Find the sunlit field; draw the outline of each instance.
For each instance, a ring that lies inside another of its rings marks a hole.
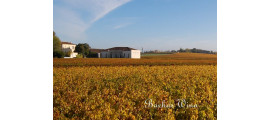
[[[211,54],[188,53],[187,53],[179,53],[175,54],[162,55],[154,56],[144,56],[140,59],[117,58],[85,58],[65,59],[54,59],[54,67],[61,67],[80,66],[127,66],[131,65],[135,66],[140,65],[151,65],[149,66],[158,65],[216,65],[217,63],[217,55]]]
[[[140,59],[115,59],[110,58],[64,59],[54,59],[53,84],[54,84],[53,97],[54,119],[106,119],[110,120],[119,119],[166,119],[171,120],[175,119],[214,120],[217,118],[217,76],[216,55],[206,54],[184,53],[156,56],[146,56]]]
[[[155,56],[159,55],[157,56],[164,55],[169,55],[169,53],[144,53],[140,55],[144,57],[145,56]]]

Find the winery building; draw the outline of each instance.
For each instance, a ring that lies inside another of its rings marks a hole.
[[[68,42],[61,42],[62,51],[66,53],[70,53],[70,56],[68,57],[64,57],[67,58],[75,58],[78,54],[78,53],[73,51],[75,51],[76,44],[75,44]]]
[[[99,57],[102,58],[133,58],[140,59],[141,55],[141,54],[140,50],[134,49],[135,48],[123,47],[114,47],[112,48],[106,49],[100,52],[100,53]]]

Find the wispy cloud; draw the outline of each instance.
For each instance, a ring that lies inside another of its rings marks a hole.
[[[114,29],[118,29],[126,27],[134,23],[123,23],[118,25],[117,25],[112,28]]]
[[[85,36],[85,31],[90,28],[93,23],[102,18],[107,14],[114,10],[115,9],[131,1],[132,0],[59,0],[54,3],[54,30],[59,33],[63,36],[68,39],[85,39],[86,35]]]

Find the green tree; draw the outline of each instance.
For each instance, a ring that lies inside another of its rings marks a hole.
[[[79,54],[75,57],[78,58],[82,58],[84,57],[80,54]]]
[[[194,49],[191,49],[192,54],[193,53],[197,53],[197,49],[196,48],[192,48]]]
[[[72,52],[70,51],[66,52],[65,53],[65,57],[70,57]]]
[[[83,55],[84,58],[88,55],[90,50],[90,46],[86,43],[79,43],[75,48],[75,52],[79,52],[78,53]]]
[[[60,41],[59,37],[56,36],[55,32],[53,32],[53,51],[60,51],[61,49],[61,39]]]
[[[180,48],[179,52],[185,52],[185,50],[181,48]]]
[[[64,54],[61,49],[61,39],[60,41],[59,37],[57,37],[55,32],[53,30],[53,57],[57,57],[60,58],[64,57]]]
[[[65,55],[65,53],[61,51],[57,51],[53,52],[53,57],[56,58],[63,58]]]

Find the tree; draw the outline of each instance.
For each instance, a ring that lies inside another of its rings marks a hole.
[[[90,47],[87,43],[79,43],[75,48],[75,52],[79,52],[78,53],[83,55],[84,59],[89,53]]]
[[[193,53],[197,53],[197,49],[196,48],[192,48],[194,49],[191,49],[192,54]]]
[[[190,49],[186,48],[185,51],[186,52],[190,52]]]
[[[56,58],[63,58],[65,55],[65,53],[61,51],[57,51],[53,52],[53,57]]]
[[[179,52],[185,52],[185,50],[181,48],[180,48]]]
[[[64,54],[61,49],[61,39],[60,41],[59,37],[57,37],[55,32],[53,30],[53,57],[57,57],[60,58],[64,57]]]
[[[169,52],[175,53],[176,51],[177,50],[172,50]]]
[[[65,57],[70,57],[72,52],[70,51],[66,52],[65,53]]]

